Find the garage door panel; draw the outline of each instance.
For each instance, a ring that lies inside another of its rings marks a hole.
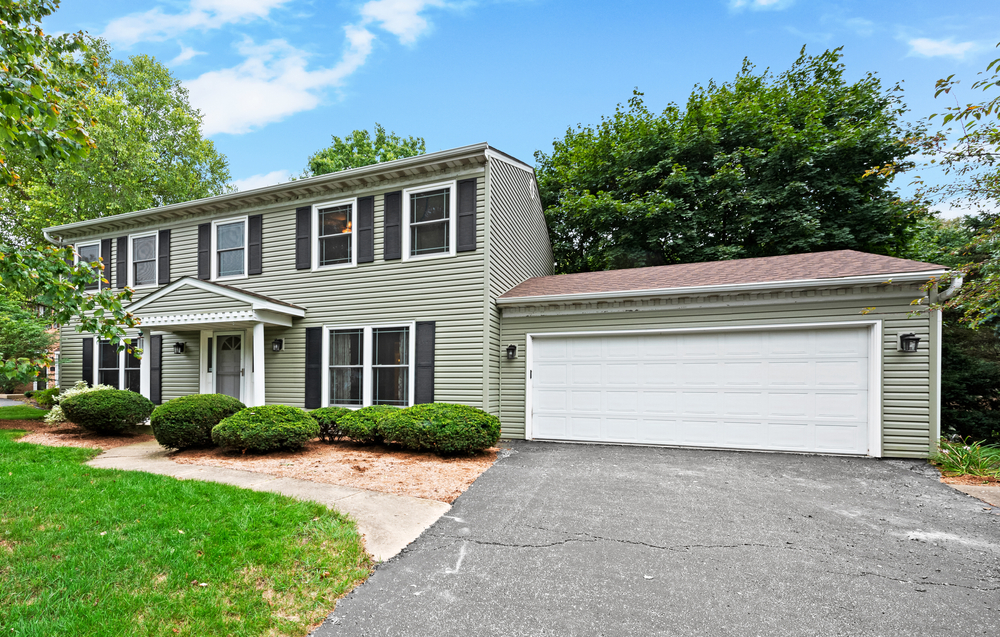
[[[532,366],[532,437],[544,439],[619,442],[863,454],[867,452],[868,386],[868,335],[866,329],[833,329],[825,330],[790,330],[536,338]]]

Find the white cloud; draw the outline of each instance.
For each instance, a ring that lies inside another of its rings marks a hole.
[[[134,13],[114,20],[108,24],[101,36],[115,44],[126,47],[141,41],[162,41],[176,36],[186,31],[194,29],[205,30],[220,28],[226,24],[245,22],[266,17],[274,9],[286,4],[289,0],[191,0],[187,11],[180,13],[165,13],[158,7],[142,13]]]
[[[907,41],[911,48],[910,55],[917,55],[925,57],[932,57],[945,56],[954,57],[960,59],[975,46],[975,42],[966,42],[954,43],[952,38],[945,40],[935,40],[927,38],[917,38]]]
[[[851,29],[857,34],[861,36],[869,36],[873,34],[875,30],[875,23],[869,20],[861,18],[852,18],[844,21],[844,25]]]
[[[729,5],[731,10],[740,11],[744,9],[759,10],[780,10],[789,7],[795,0],[730,0]]]
[[[274,40],[259,46],[246,39],[239,47],[239,52],[247,58],[235,67],[209,72],[184,83],[189,90],[191,103],[204,114],[204,134],[208,136],[219,133],[240,134],[269,123],[279,121],[293,114],[315,108],[320,102],[319,91],[339,84],[362,65],[371,51],[374,35],[365,29],[352,25],[344,27],[347,43],[341,60],[334,67],[308,70],[307,54],[282,40]]]
[[[281,169],[262,174],[253,175],[243,179],[233,180],[232,185],[240,192],[282,183],[289,181],[291,174],[290,170]]]
[[[182,44],[180,53],[168,63],[168,66],[175,66],[183,64],[190,60],[196,56],[205,54],[206,52],[202,51],[198,51],[194,48],[185,46]]]
[[[419,14],[429,7],[441,7],[446,6],[444,0],[371,0],[361,7],[360,13],[363,19],[362,25],[376,23],[381,28],[397,36],[402,44],[412,44],[429,26],[427,19]]]

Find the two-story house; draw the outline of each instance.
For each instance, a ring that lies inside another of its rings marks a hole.
[[[242,192],[48,228],[45,235],[56,244],[73,246],[83,261],[103,260],[105,286],[135,289],[129,310],[141,320],[141,360],[66,326],[63,330],[59,381],[64,388],[81,379],[139,391],[157,403],[192,393],[226,393],[250,405],[285,404],[309,409],[324,406],[406,405],[434,401],[467,403],[501,416],[505,436],[552,440],[780,450],[869,455],[926,456],[939,432],[940,321],[938,315],[909,316],[922,284],[945,271],[940,266],[849,251],[555,276],[550,244],[532,168],[484,143]]]

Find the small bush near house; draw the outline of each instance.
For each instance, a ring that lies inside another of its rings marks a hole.
[[[432,403],[411,406],[381,424],[381,432],[385,442],[394,442],[412,450],[431,450],[444,454],[469,453],[480,451],[495,445],[500,435],[500,424],[499,419],[479,409],[467,405],[444,403]]]
[[[117,433],[144,422],[149,418],[155,407],[152,402],[140,394],[126,390],[110,389],[95,390],[60,399],[60,406],[68,420],[88,430],[105,433]]]
[[[308,441],[319,436],[319,423],[300,408],[281,405],[272,405],[246,408],[222,420],[212,431],[212,439],[218,446],[262,452],[283,449],[299,449]]]
[[[27,398],[31,398],[32,396],[35,392],[35,390],[28,390],[23,392],[24,396]]]
[[[334,442],[346,437],[346,435],[339,425],[340,419],[349,414],[353,413],[353,410],[342,407],[327,407],[313,410],[308,413],[319,423],[320,431],[319,437],[325,442]]]
[[[380,423],[400,412],[401,408],[387,405],[374,405],[354,411],[340,418],[338,425],[345,436],[355,442],[362,444],[373,444],[383,440],[380,428]]]
[[[943,437],[939,443],[939,451],[933,455],[932,460],[944,473],[954,475],[967,475],[1000,478],[1000,448],[995,445],[986,445],[966,439],[949,440]]]
[[[38,405],[42,407],[52,407],[55,403],[55,399],[59,393],[59,387],[42,390],[38,390],[33,392],[32,396]]]
[[[58,390],[53,394],[52,399],[54,405],[45,418],[46,424],[53,425],[62,423],[68,420],[59,404],[64,400],[80,394],[103,390],[114,389],[116,388],[106,385],[98,384],[93,386],[89,386],[86,381],[80,380],[71,388],[64,391],[60,394]]]
[[[235,398],[222,394],[196,394],[176,398],[168,401],[155,408],[150,418],[150,423],[157,441],[164,447],[179,449],[213,445],[212,429],[224,419],[246,408],[244,404]]]

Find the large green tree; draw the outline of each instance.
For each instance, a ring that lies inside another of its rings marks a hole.
[[[898,86],[886,90],[871,73],[853,83],[846,81],[839,48],[813,57],[802,52],[790,69],[777,75],[758,71],[747,61],[733,82],[696,87],[684,108],[672,104],[659,114],[648,109],[637,90],[630,102],[595,127],[570,128],[549,154],[536,152],[538,183],[551,234],[557,272],[589,271],[850,248],[885,254],[901,253],[922,210],[917,204],[902,201],[890,187],[891,176],[868,170],[889,163],[902,168],[915,149],[905,142]]]
[[[424,154],[427,150],[424,138],[411,136],[404,138],[392,132],[387,133],[383,126],[376,123],[373,135],[364,130],[355,130],[343,138],[333,136],[331,146],[318,151],[309,158],[305,176],[326,174],[352,168],[356,168],[388,161]]]
[[[201,114],[189,104],[187,90],[155,59],[145,55],[134,55],[126,61],[112,59],[107,44],[95,39],[90,46],[99,62],[100,86],[91,90],[85,99],[95,122],[86,129],[96,146],[85,158],[70,164],[53,159],[37,161],[25,153],[12,153],[22,178],[17,186],[0,190],[0,221],[10,228],[10,240],[23,244],[41,244],[44,227],[192,200],[227,192],[229,177],[228,162],[201,133]]]

